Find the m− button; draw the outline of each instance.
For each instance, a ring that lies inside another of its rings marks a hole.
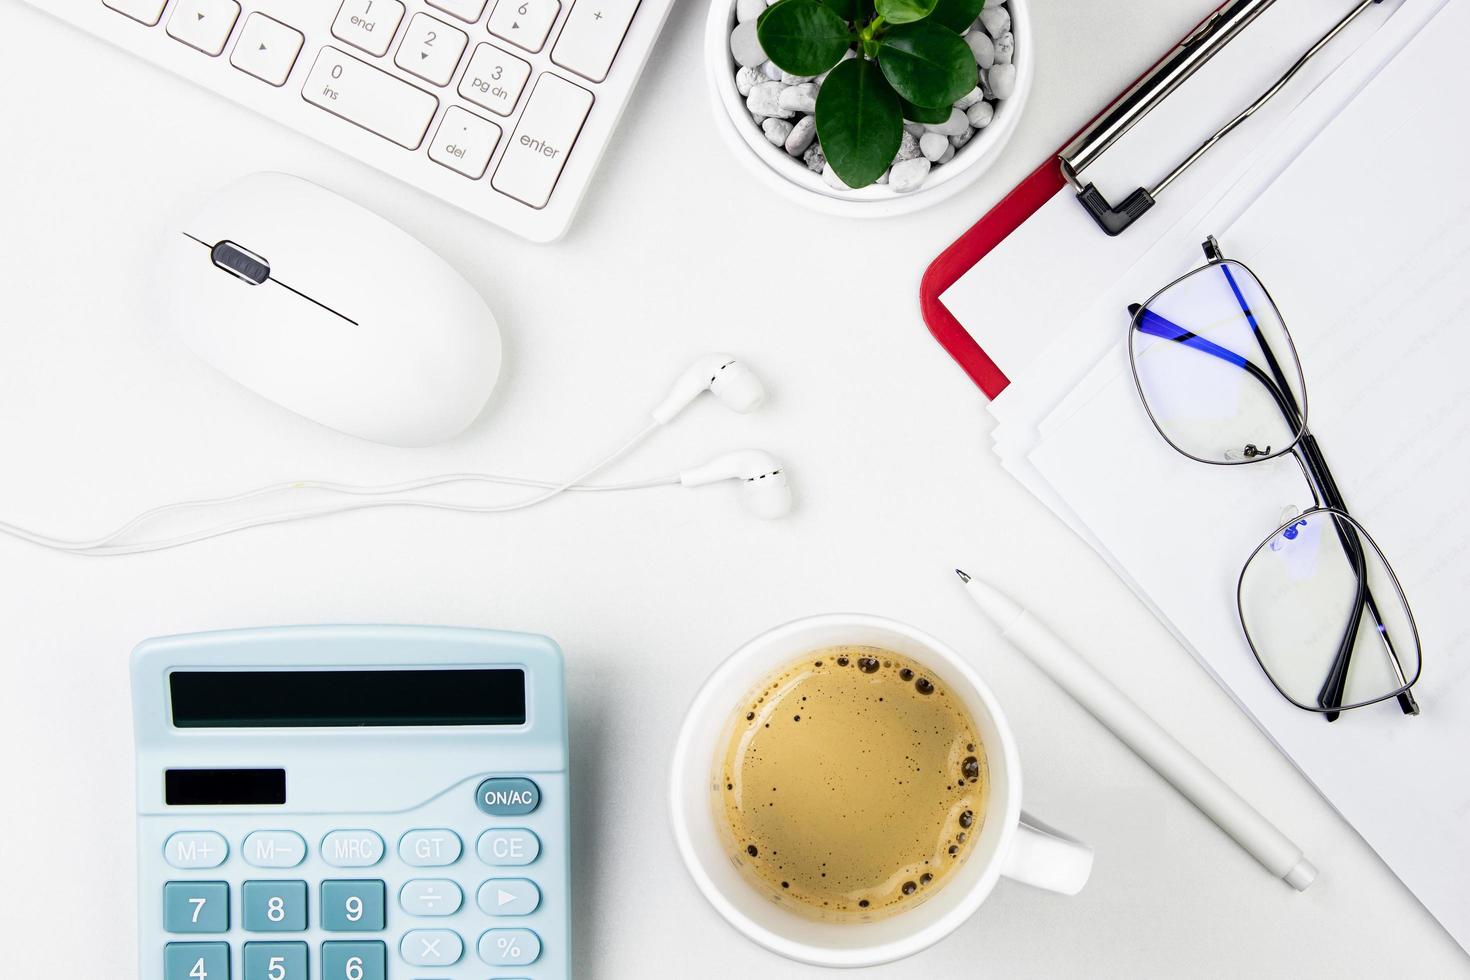
[[[248,864],[263,868],[292,868],[301,863],[306,855],[306,841],[298,834],[291,831],[256,831],[246,837],[242,846],[242,855]]]
[[[492,777],[481,782],[476,792],[476,803],[481,811],[492,816],[517,816],[532,813],[540,803],[540,788],[531,780],[521,777]]]

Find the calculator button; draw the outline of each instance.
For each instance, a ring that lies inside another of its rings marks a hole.
[[[540,788],[531,780],[519,777],[511,778],[488,778],[481,782],[476,792],[476,803],[482,811],[493,816],[513,816],[530,814],[540,803]]]
[[[321,947],[322,980],[386,980],[386,944],[380,941],[325,941]]]
[[[243,929],[252,932],[299,932],[307,929],[307,885],[305,881],[247,881],[242,884],[241,897]]]
[[[175,7],[169,19],[166,30],[171,37],[212,56],[216,56],[221,53],[240,13],[240,4],[235,0],[182,0]]]
[[[492,179],[492,184],[497,190],[534,208],[545,207],[593,103],[593,95],[586,90],[550,73],[543,73],[539,77]],[[529,811],[511,810],[516,813]]]
[[[204,869],[216,867],[225,861],[230,850],[224,836],[211,831],[187,831],[173,833],[164,844],[164,853],[167,863],[178,869]]]
[[[300,32],[259,12],[253,12],[248,17],[232,52],[230,61],[233,66],[273,86],[280,86],[285,83],[303,45],[304,37]]]
[[[339,39],[375,56],[381,56],[386,53],[404,13],[404,5],[398,0],[344,0],[332,25],[332,34]]]
[[[165,965],[164,980],[230,980],[230,960],[228,944],[223,942],[207,942],[203,943],[168,943],[165,947]]]
[[[167,0],[102,0],[106,6],[148,26],[153,26],[158,23]]]
[[[493,929],[483,933],[478,942],[478,953],[481,959],[493,966],[515,966],[531,964],[540,956],[541,942],[536,933],[526,929]]]
[[[229,930],[229,887],[227,882],[167,882],[164,886],[164,929],[171,933],[223,933]]]
[[[321,857],[327,863],[336,867],[369,867],[375,865],[382,859],[385,847],[382,839],[377,833],[370,830],[335,830],[326,834],[321,843]]]
[[[447,829],[410,830],[400,838],[398,846],[399,857],[404,863],[417,867],[431,867],[452,865],[462,854],[462,843],[458,835]]]
[[[428,154],[431,159],[471,179],[482,177],[502,133],[500,127],[457,106],[449,106],[429,147]]]
[[[531,70],[530,64],[488,43],[482,43],[477,46],[459,86],[459,94],[470,101],[502,116],[509,115],[519,99]]]
[[[326,880],[321,883],[321,928],[332,932],[379,931],[385,927],[385,883],[380,880]]]
[[[535,52],[540,50],[560,10],[560,0],[498,0],[487,22],[489,32],[526,50]]]
[[[412,966],[449,966],[459,961],[463,954],[463,941],[457,933],[449,930],[413,930],[403,936],[399,946],[400,956]]]
[[[325,47],[319,55],[303,87],[302,95],[306,101],[346,120],[409,149],[417,149],[438,107],[438,100],[433,96],[391,75],[331,47]]]
[[[484,831],[477,840],[477,853],[484,863],[497,866],[520,866],[532,864],[539,855],[540,843],[536,835],[530,830],[518,828],[498,829]]]
[[[577,0],[554,46],[551,57],[554,62],[594,82],[600,82],[605,79],[639,4],[639,0]]]
[[[411,20],[394,60],[399,67],[431,83],[442,86],[449,83],[469,40],[465,33],[423,13],[417,13]]]
[[[309,980],[308,946],[305,942],[246,942],[243,948],[244,980]]]
[[[428,4],[465,21],[472,23],[476,22],[482,14],[486,5],[486,0],[427,0]]]
[[[481,885],[477,893],[477,904],[485,914],[495,916],[518,916],[531,914],[539,906],[541,894],[537,885],[527,878],[490,879]]]
[[[458,911],[463,901],[463,894],[457,883],[446,879],[414,879],[405,883],[399,894],[399,905],[405,913],[414,916],[448,916]]]
[[[242,845],[242,856],[247,863],[260,868],[292,868],[301,863],[306,855],[306,841],[298,834],[291,831],[256,831],[246,837]]]

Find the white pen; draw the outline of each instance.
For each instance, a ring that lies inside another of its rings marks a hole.
[[[1270,872],[1302,892],[1316,879],[1317,869],[1303,856],[1304,852],[1049,629],[1008,596],[963,571],[955,569],[970,596],[1015,647],[1232,838]]]

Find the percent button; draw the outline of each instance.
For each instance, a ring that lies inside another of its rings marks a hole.
[[[536,933],[525,929],[492,929],[482,934],[478,943],[478,952],[481,959],[491,966],[518,966],[532,964],[539,958],[542,943]]]

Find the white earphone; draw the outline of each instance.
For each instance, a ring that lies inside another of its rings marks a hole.
[[[394,484],[362,485],[303,479],[265,486],[229,496],[191,500],[160,506],[139,514],[109,534],[89,540],[67,540],[0,521],[0,531],[50,549],[88,556],[122,555],[164,550],[249,528],[296,521],[357,510],[386,507],[417,507],[475,513],[503,513],[529,508],[568,491],[599,492],[631,490],[674,485],[694,488],[728,480],[742,480],[747,510],[766,520],[785,516],[792,508],[792,495],[782,463],[760,449],[729,452],[696,467],[675,474],[632,482],[601,484],[584,482],[626,455],[708,391],[735,412],[748,413],[763,403],[765,391],[756,374],[732,355],[719,353],[703,356],[682,373],[652,414],[653,421],[616,450],[568,480],[560,482],[481,473],[448,473]],[[213,526],[171,537],[131,541],[124,540],[141,526],[168,515],[236,503],[301,490],[315,490],[361,498],[356,501],[271,514]],[[542,488],[543,492],[509,504],[479,506],[398,496],[412,491],[457,483],[481,483]]]

